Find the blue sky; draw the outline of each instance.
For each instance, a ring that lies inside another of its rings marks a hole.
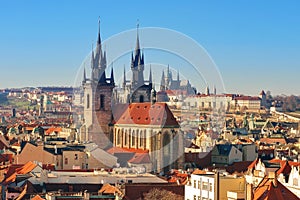
[[[141,27],[161,27],[176,30],[192,38],[206,49],[218,67],[223,79],[225,87],[228,92],[254,95],[259,93],[261,89],[269,90],[274,94],[300,94],[300,25],[299,1],[278,1],[274,0],[258,1],[182,1],[137,1],[77,1],[73,0],[65,1],[32,1],[0,1],[0,67],[1,73],[0,88],[30,86],[60,85],[71,86],[82,62],[91,49],[91,44],[96,41],[98,15],[101,19],[101,35],[103,40],[123,31],[135,28],[137,19],[139,19]]]

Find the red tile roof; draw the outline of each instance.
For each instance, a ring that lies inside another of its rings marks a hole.
[[[196,169],[191,173],[197,175],[202,174],[206,174],[206,171],[198,169]]]
[[[236,100],[244,100],[253,101],[257,101],[262,100],[258,97],[248,96],[241,96],[233,98]]]
[[[131,148],[125,148],[117,147],[113,147],[107,150],[107,152],[111,154],[118,153],[147,153],[150,151],[148,150],[139,149]]]
[[[38,195],[37,195],[30,200],[45,200],[45,199]]]
[[[49,135],[54,132],[58,133],[61,132],[62,128],[60,127],[55,127],[53,126],[51,127],[47,130],[45,132],[46,135]]]
[[[30,161],[26,163],[27,164],[21,165],[22,166],[16,168],[14,165],[12,168],[12,170],[8,169],[8,172],[3,182],[4,185],[6,185],[10,183],[14,182],[18,174],[26,174],[32,171],[37,165]],[[8,167],[11,168],[11,167],[12,166]]]
[[[277,179],[265,177],[256,188],[254,191],[254,200],[299,200],[299,198],[293,193],[278,181],[277,180]]]
[[[268,162],[273,163],[280,163],[281,167],[283,164],[283,163],[287,162],[285,160],[277,159],[273,158],[275,159],[273,159]],[[287,163],[291,166],[297,167],[300,166],[300,162],[287,161],[289,162]]]
[[[148,153],[137,153],[128,161],[129,163],[138,164],[151,163],[150,157]]]
[[[0,154],[0,162],[7,162],[12,163],[13,161],[13,154]]]
[[[249,169],[248,168],[252,162],[250,161],[242,161],[240,162],[235,162],[231,165],[227,167],[226,166],[226,170],[227,172],[232,174],[233,173],[239,172],[237,173],[245,172]]]
[[[248,170],[250,170],[254,169],[258,162],[259,162],[259,158],[257,158],[248,166]]]
[[[278,143],[282,144],[286,144],[286,140],[283,138],[262,138],[261,137],[260,142],[268,144],[274,144]]]
[[[105,184],[104,184],[100,190],[97,192],[104,194],[114,194],[119,193],[117,194],[122,195],[122,193],[117,187],[113,186],[108,183],[107,183]]]
[[[284,161],[286,162],[282,162],[280,166],[281,166],[279,170],[276,171],[277,174],[281,174],[281,173],[285,175],[291,174],[290,173],[292,168],[291,167],[288,162],[289,161]]]
[[[144,125],[157,125],[163,127],[170,126],[174,126],[179,127],[179,125],[171,111],[166,103],[157,103],[153,104],[149,103],[131,103],[125,111],[117,121],[116,124],[128,124],[133,125],[131,124]]]

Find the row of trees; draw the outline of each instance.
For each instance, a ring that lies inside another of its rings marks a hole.
[[[292,96],[278,96],[274,97],[275,102],[279,102],[283,105],[282,106],[283,111],[287,112],[291,112],[298,111],[300,110],[300,97],[298,96],[290,95]]]

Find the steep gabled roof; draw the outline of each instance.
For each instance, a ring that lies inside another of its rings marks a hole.
[[[286,162],[282,162],[281,165],[280,169],[276,172],[278,175],[282,173],[282,174],[286,175],[290,174],[292,168],[290,167],[292,166],[290,166],[288,161],[284,161]]]
[[[267,176],[263,178],[263,179],[259,184],[254,191],[254,200],[299,200],[299,198],[282,184],[275,178],[268,178]]]
[[[10,170],[9,176],[8,173],[5,179],[4,178],[3,184],[6,185],[11,183],[15,181],[18,174],[19,175],[24,175],[30,173],[37,165],[30,161],[25,164],[20,166],[21,167],[14,168],[16,167],[12,167],[12,170],[8,169],[9,172]]]
[[[148,153],[137,153],[127,162],[135,164],[140,164],[151,163],[150,157]]]
[[[100,190],[97,192],[104,194],[117,194],[122,195],[122,193],[117,187],[113,186],[108,183],[107,183],[105,184],[104,184]]]
[[[45,199],[38,195],[37,195],[30,200],[45,200]]]
[[[107,150],[107,152],[111,154],[118,153],[147,153],[150,151],[148,150],[139,149],[131,148],[125,148],[117,147],[113,147]]]
[[[228,156],[231,150],[233,145],[231,144],[220,144],[216,145],[219,155],[226,156]]]
[[[158,103],[152,104],[148,102],[149,103],[134,103],[130,104],[121,116],[116,122],[116,124],[133,125],[154,125],[164,127],[168,127],[170,126],[175,127],[179,127],[179,125],[175,118],[173,114],[166,103]]]

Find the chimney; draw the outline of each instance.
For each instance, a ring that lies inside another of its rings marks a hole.
[[[247,183],[246,186],[246,200],[252,200],[254,197],[253,184],[251,184]]]

